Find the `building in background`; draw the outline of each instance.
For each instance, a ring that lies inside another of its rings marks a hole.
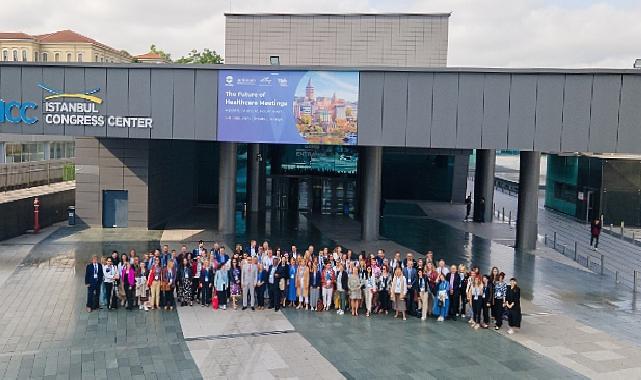
[[[0,33],[0,49],[2,61],[25,62],[89,62],[122,63],[133,62],[133,57],[124,50],[118,50],[71,30],[62,30],[51,33],[39,35],[32,35],[20,32],[6,32]]]
[[[588,222],[603,215],[603,223],[618,225],[622,222],[627,226],[641,226],[641,156],[635,155],[609,154],[581,154],[577,155],[548,155],[545,207],[568,215],[582,221]]]
[[[443,67],[447,65],[449,13],[416,14],[250,14],[227,13],[225,35],[225,62],[229,64],[255,64],[267,65],[277,62],[283,65],[377,66],[398,67]]]
[[[135,61],[135,62],[144,63],[169,63],[171,62],[167,57],[162,54],[158,52],[156,52],[150,51],[150,52],[143,54],[137,55],[133,57]]]

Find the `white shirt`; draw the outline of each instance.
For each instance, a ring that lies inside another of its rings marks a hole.
[[[103,267],[104,282],[108,283],[112,283],[115,275],[116,269],[113,265],[107,265]]]

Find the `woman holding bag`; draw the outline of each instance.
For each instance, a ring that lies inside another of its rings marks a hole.
[[[219,270],[215,272],[214,279],[214,287],[216,292],[216,296],[218,300],[219,307],[223,310],[226,310],[227,300],[227,292],[229,285],[229,274],[228,270],[229,268],[228,264],[223,265],[225,266],[221,266]]]
[[[444,321],[449,309],[449,292],[450,284],[445,278],[445,276],[442,272],[439,276],[439,281],[437,285],[437,290],[436,299],[434,302],[433,310],[433,314],[439,316],[437,321]]]

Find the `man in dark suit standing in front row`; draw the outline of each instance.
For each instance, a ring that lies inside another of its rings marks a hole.
[[[98,262],[98,258],[95,254],[92,258],[92,262],[86,266],[85,277],[85,284],[87,288],[87,312],[91,312],[91,311],[99,308],[99,302],[100,288],[103,281],[103,270],[102,265]]]

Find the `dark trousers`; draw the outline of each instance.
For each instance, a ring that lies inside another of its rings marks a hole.
[[[450,295],[449,311],[449,315],[452,317],[459,313],[460,305],[460,295],[459,291],[454,291],[454,293]]]
[[[227,290],[222,290],[224,291],[216,291],[217,297],[219,301],[219,307],[222,306],[226,306],[227,302]]]
[[[258,308],[259,307],[264,307],[264,298],[265,284],[260,285],[262,286],[256,287],[255,291],[257,303]]]
[[[100,284],[95,283],[88,285],[87,292],[87,303],[86,307],[89,308],[94,309],[98,309],[99,305],[100,285]]]
[[[483,306],[483,302],[484,302],[482,298],[477,299],[479,300],[472,300],[473,319],[475,323],[480,324],[481,322],[481,310]]]
[[[135,286],[131,286],[125,285],[125,292],[126,296],[127,308],[129,310],[133,309],[134,305],[134,300]]]
[[[161,292],[161,300],[164,299],[165,305],[167,307],[175,307],[175,303],[173,289],[170,290]]]
[[[390,295],[388,290],[381,290],[379,293],[379,297],[380,309],[383,310],[388,311],[391,309],[390,304]],[[422,306],[427,308],[427,305]]]
[[[204,282],[201,291],[201,304],[206,305],[212,304],[211,303],[211,290],[210,283],[208,282]]]
[[[510,327],[519,327],[520,329],[521,323],[521,319],[522,319],[520,307],[519,308],[515,308],[508,310],[508,323]]]
[[[489,324],[490,322],[490,318],[489,314],[490,306],[486,306],[488,305],[484,302],[482,306],[483,317],[483,321],[485,324]]]
[[[492,313],[495,319],[497,327],[501,327],[503,322],[503,314],[504,310],[503,305],[503,299],[495,299],[492,308]]]
[[[460,304],[461,306],[460,311],[460,315],[463,317],[465,317],[467,304],[468,303],[466,294],[464,293],[466,292],[461,292],[460,297]]]
[[[596,248],[598,248],[599,241],[599,237],[598,235],[596,236],[592,235],[590,241],[590,246],[592,246],[594,241],[596,240],[596,244],[593,246]]]
[[[159,299],[160,297],[159,303],[159,307],[162,308],[169,305],[166,305],[166,298],[165,294],[166,292],[161,290],[159,293]]]
[[[117,309],[119,306],[120,301],[118,296],[117,293],[119,290],[119,284],[116,280],[112,285],[112,291],[109,293],[108,298],[109,299],[108,303],[111,307],[111,309]]]
[[[275,310],[279,310],[281,305],[280,306],[281,300],[281,291],[279,287],[278,282],[273,283],[275,284],[269,284],[270,300],[270,308],[275,308]]]
[[[198,278],[192,278],[192,299],[195,300],[200,300],[200,287],[199,289],[200,279]]]
[[[110,309],[112,305],[113,291],[113,283],[107,282],[104,283],[105,289],[105,293],[107,301],[107,307]]]
[[[406,308],[408,315],[416,315],[415,293],[414,289],[408,289],[406,296]]]

